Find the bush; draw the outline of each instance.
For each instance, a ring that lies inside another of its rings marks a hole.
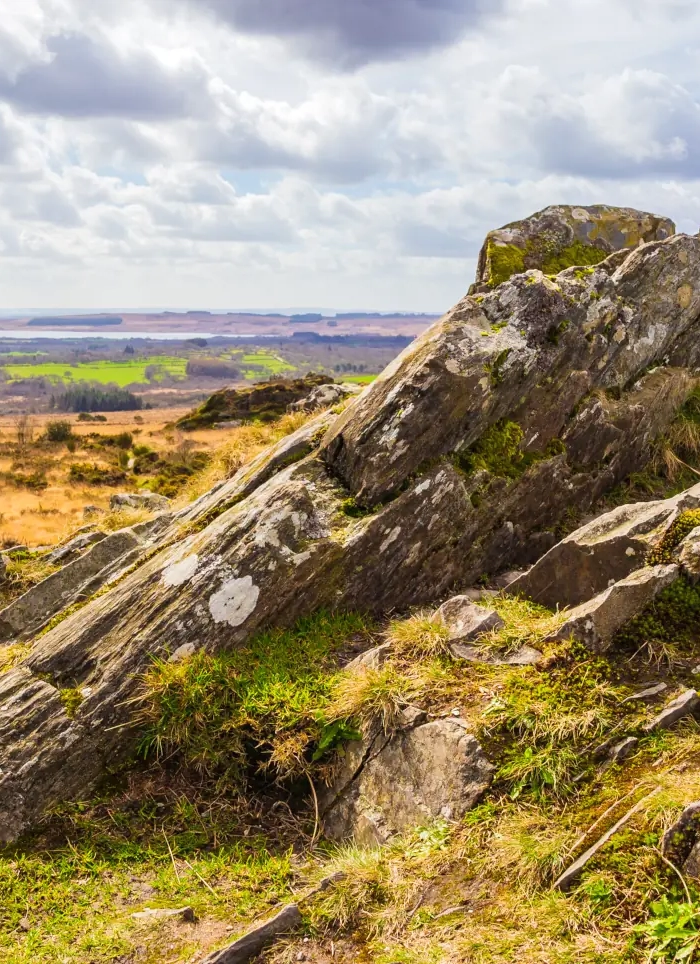
[[[55,443],[61,443],[69,441],[73,436],[71,423],[66,420],[52,421],[47,423],[45,433],[47,441]]]
[[[94,464],[86,463],[75,463],[70,466],[69,475],[69,481],[83,484],[94,485],[116,486],[121,485],[127,481],[127,475],[123,470],[102,467]]]

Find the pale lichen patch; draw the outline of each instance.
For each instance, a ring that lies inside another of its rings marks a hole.
[[[170,565],[163,571],[162,578],[163,585],[167,587],[177,587],[187,582],[193,577],[197,570],[199,562],[199,558],[197,554],[193,554],[180,561]]]
[[[215,623],[226,623],[232,627],[237,627],[243,624],[253,612],[256,607],[260,592],[259,588],[254,583],[250,575],[244,577],[230,580],[224,583],[219,590],[210,597],[209,604],[209,611]]]

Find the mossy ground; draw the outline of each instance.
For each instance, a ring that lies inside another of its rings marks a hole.
[[[659,837],[683,805],[700,796],[700,728],[690,720],[663,734],[642,736],[636,753],[624,766],[604,767],[592,751],[610,735],[637,732],[672,692],[691,683],[700,655],[700,591],[681,582],[664,593],[642,619],[631,625],[604,659],[567,644],[544,642],[560,618],[533,604],[506,597],[491,599],[507,625],[484,641],[488,651],[506,652],[525,642],[540,647],[546,659],[537,668],[456,662],[447,654],[445,630],[425,613],[392,622],[381,635],[363,617],[320,614],[288,631],[261,635],[242,652],[154,668],[146,687],[149,759],[109,780],[91,801],[60,808],[34,835],[0,855],[0,947],[8,963],[193,962],[319,879],[342,870],[347,876],[303,905],[303,931],[264,954],[266,962],[339,961],[505,964],[513,961],[642,963],[680,907],[693,912],[679,932],[696,934],[699,893],[689,881],[690,905],[677,876],[658,858]],[[361,730],[369,706],[373,717],[409,703],[425,707],[438,716],[461,711],[498,767],[496,781],[480,805],[459,822],[437,821],[381,848],[331,847],[314,838],[315,817],[307,780],[319,786],[333,760],[333,745]],[[557,873],[612,823],[654,789],[655,793],[588,866],[569,895],[551,891]],[[378,670],[351,675],[338,668],[343,659],[382,637],[393,642],[393,657]],[[193,907],[199,922],[133,918],[144,907]],[[644,646],[661,627],[674,638],[674,659],[657,662]],[[667,694],[646,702],[627,698],[658,679],[668,683]],[[299,767],[270,767],[278,747]],[[160,763],[154,760],[157,747],[166,752]]]

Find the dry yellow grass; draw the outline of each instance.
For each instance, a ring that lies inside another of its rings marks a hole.
[[[115,488],[69,483],[68,478],[69,465],[74,462],[87,461],[100,465],[104,464],[98,453],[71,452],[63,445],[39,452],[30,442],[21,455],[22,471],[29,474],[41,464],[49,486],[40,491],[14,486],[0,477],[0,544],[20,543],[32,547],[55,544],[83,524],[83,508],[89,504],[108,510],[110,497],[116,491],[136,489],[132,483]],[[196,443],[198,450],[217,453],[210,467],[192,480],[191,488],[182,498],[187,501],[206,489],[218,479],[230,473],[266,446],[302,424],[306,416],[286,416],[270,426],[246,426],[225,430],[202,430],[189,433],[185,436],[174,428],[174,422],[187,412],[187,407],[133,412],[105,413],[106,422],[79,422],[76,415],[42,415],[30,416],[35,441],[44,433],[48,421],[69,420],[74,435],[84,437],[94,432],[104,435],[115,435],[129,431],[137,443],[146,445],[159,452],[167,452],[177,447],[184,437]],[[17,441],[17,416],[0,416],[0,453],[0,474],[12,471],[18,453],[9,451]],[[123,520],[110,517],[104,523],[110,527]],[[128,525],[141,520],[134,518],[123,523]]]

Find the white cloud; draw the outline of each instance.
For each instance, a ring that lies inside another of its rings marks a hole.
[[[345,22],[346,5],[325,5],[320,21],[300,6],[294,18],[258,20],[258,6],[218,3],[218,21],[199,4],[136,0],[29,0],[12,6],[0,29],[0,279],[3,307],[164,305],[214,307],[302,305],[428,309],[446,308],[467,289],[485,231],[552,203],[622,203],[672,215],[686,231],[700,223],[700,96],[696,84],[695,43],[700,35],[700,8],[681,0],[654,3],[600,0],[516,0],[491,8],[395,0],[416,17],[393,32],[384,6],[381,21]],[[328,65],[329,50],[340,60]]]

